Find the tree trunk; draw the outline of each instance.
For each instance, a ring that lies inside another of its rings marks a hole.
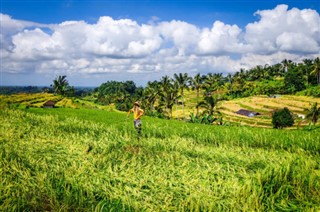
[[[176,108],[176,115],[178,119],[178,100],[176,98],[175,102]]]
[[[185,119],[184,110],[184,96],[182,94],[182,111],[183,119]]]
[[[183,119],[185,119],[184,112],[184,94],[183,90],[181,90],[182,102],[182,113]]]
[[[196,116],[198,116],[199,110],[198,106],[199,102],[199,89],[197,89],[197,101],[196,110],[197,108]]]

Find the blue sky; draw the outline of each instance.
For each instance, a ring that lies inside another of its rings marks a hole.
[[[80,0],[7,0],[1,0],[1,9],[2,13],[11,15],[16,19],[32,21],[42,23],[59,23],[68,20],[84,20],[90,23],[97,21],[100,16],[110,16],[116,19],[129,18],[137,21],[140,23],[147,23],[153,17],[157,17],[162,21],[179,20],[184,21],[201,26],[210,26],[214,20],[220,20],[225,23],[236,24],[243,27],[248,23],[257,19],[253,14],[258,10],[272,9],[279,4],[287,4],[290,8],[295,7],[301,9],[308,8],[320,11],[320,4],[318,0],[291,0],[287,1],[269,0],[211,0],[142,0],[100,0],[96,1]]]
[[[57,75],[66,75],[72,85],[81,86],[97,86],[108,80],[133,80],[139,85],[143,85],[150,80],[158,80],[164,75],[172,75],[177,72],[186,72],[190,74],[214,72],[223,73],[232,73],[242,68],[250,68],[256,65],[277,63],[284,59],[297,61],[307,58],[314,58],[319,55],[320,38],[320,0],[301,0],[279,1],[266,0],[260,1],[248,0],[244,1],[228,0],[205,0],[201,1],[189,0],[171,1],[167,0],[113,1],[101,0],[97,1],[75,0],[27,0],[23,1],[13,0],[1,0],[1,72],[0,85],[49,85]]]

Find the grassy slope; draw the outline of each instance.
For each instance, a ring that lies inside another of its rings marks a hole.
[[[0,209],[5,210],[95,210],[145,210],[149,211],[166,210],[178,211],[195,210],[213,211],[266,210],[320,210],[320,169],[319,164],[320,156],[319,129],[312,131],[287,131],[241,127],[207,126],[143,117],[143,137],[137,141],[131,121],[127,121],[124,113],[82,109],[77,110],[64,108],[52,109],[31,108],[24,111],[2,109],[0,113],[2,124],[0,128],[1,179],[0,184]]]
[[[310,109],[310,103],[318,102],[320,106],[320,98],[316,98],[303,96],[283,95],[278,98],[269,98],[266,96],[256,96],[236,99],[228,101],[223,101],[218,103],[217,109],[223,114],[224,121],[232,124],[254,126],[271,128],[271,119],[273,110],[281,109],[285,107],[289,108],[295,115],[299,114],[304,115],[307,113],[303,109]],[[191,112],[195,114],[196,112],[195,106],[196,104],[196,92],[191,90],[185,92],[185,116],[189,116]],[[261,115],[256,117],[247,117],[234,113],[240,109],[245,109],[255,111],[261,113]],[[173,116],[182,118],[182,106],[178,106],[173,108]],[[308,120],[296,119],[295,125],[293,126],[297,127],[297,125],[304,126],[309,124]],[[201,99],[202,94],[200,94]]]

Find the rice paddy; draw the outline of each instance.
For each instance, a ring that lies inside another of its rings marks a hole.
[[[272,98],[265,96],[256,96],[245,98],[235,99],[233,100],[220,102],[217,108],[223,115],[225,121],[235,124],[241,124],[249,126],[264,127],[271,128],[272,115],[273,111],[286,107],[292,112],[296,119],[294,127],[296,128],[300,126],[307,126],[311,123],[307,120],[299,119],[297,116],[306,115],[305,109],[310,109],[310,104],[317,102],[320,104],[320,98],[307,97],[297,96],[283,95],[276,98]],[[260,113],[260,115],[253,117],[249,117],[241,115],[236,114],[236,112],[241,109],[244,109]]]
[[[179,121],[142,117],[143,127],[142,135],[138,138],[132,124],[132,117],[128,120],[125,113],[108,111],[97,108],[93,110],[84,108],[76,109],[62,107],[53,109],[13,107],[2,104],[0,112],[1,123],[0,128],[0,153],[1,157],[0,211],[217,211],[320,211],[320,128],[292,130],[278,130],[263,128],[190,124]],[[73,99],[72,104],[80,104]]]

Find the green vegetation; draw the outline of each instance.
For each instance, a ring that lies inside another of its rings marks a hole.
[[[202,101],[198,104],[196,91],[187,91],[186,106],[184,109],[189,116],[185,120],[194,123],[200,123],[237,126],[242,125],[272,128],[272,115],[274,111],[286,107],[292,111],[295,121],[293,128],[305,127],[309,125],[309,117],[311,112],[316,115],[316,111],[310,108],[314,103],[320,104],[320,98],[315,98],[303,96],[283,95],[275,98],[266,96],[255,96],[244,98],[239,98],[231,100],[225,100],[213,99],[214,101]],[[56,107],[62,107],[79,109],[83,108],[92,109],[98,109],[112,111],[116,111],[116,105],[112,104],[108,105],[103,105],[94,103],[94,99],[90,98],[74,98],[64,97],[57,95],[42,93],[30,94],[0,95],[0,104],[4,104],[11,108],[20,108],[41,107],[46,101],[51,100],[56,102]],[[260,112],[260,115],[252,117],[243,116],[236,113],[240,109],[246,109],[252,111]],[[147,115],[150,116],[164,118],[163,113],[158,112],[147,107],[145,110]],[[173,117],[181,117],[182,111],[181,107],[172,105],[173,107]],[[319,124],[318,119],[312,119],[315,126]],[[197,104],[202,107],[197,107],[200,111],[197,116],[197,111],[195,108]],[[219,98],[215,95],[206,98],[209,100],[212,98]],[[153,101],[154,94],[150,94],[150,101]],[[211,116],[210,111],[213,112]]]
[[[243,70],[225,77],[220,74],[197,75],[192,79],[185,74],[175,74],[175,79],[165,76],[159,81],[148,82],[146,88],[136,87],[133,81],[119,82],[111,81],[104,83],[92,93],[81,98],[71,97],[75,91],[68,92],[69,84],[56,86],[56,95],[49,93],[0,95],[0,177],[0,211],[218,211],[320,211],[320,149],[318,120],[320,99],[313,97],[319,97],[319,58],[315,60],[306,60],[299,65],[286,60],[273,66],[257,67],[247,71]],[[136,100],[140,100],[148,116],[142,117],[143,127],[139,140],[133,126],[132,121],[127,121],[125,113],[118,111],[129,109]],[[272,115],[277,110],[284,107],[296,124],[289,130],[267,129],[272,127]],[[240,109],[260,112],[258,116],[251,117],[235,114]],[[56,108],[48,110],[40,107],[49,100],[56,102]],[[189,123],[173,120],[158,119],[153,117],[185,119],[191,113]],[[56,81],[67,82],[65,76],[59,76]],[[269,94],[296,94],[301,95],[273,95]],[[310,126],[309,120],[313,122],[314,126]],[[258,126],[264,128],[255,128],[249,126]]]
[[[104,83],[98,88],[95,89],[96,94],[97,92],[97,97],[96,102],[106,105],[111,104],[115,104],[116,108],[119,110],[126,111],[132,108],[132,102],[133,102],[141,96],[142,88],[136,87],[135,83],[132,81],[121,82],[113,81],[109,81],[105,83]]]
[[[227,101],[223,101],[219,102],[217,109],[222,115],[224,123],[229,123],[233,125],[243,125],[259,127],[264,127],[271,128],[272,118],[273,112],[282,109],[286,106],[293,114],[294,120],[294,124],[293,128],[298,128],[310,125],[309,124],[308,115],[310,112],[310,104],[320,104],[320,98],[316,98],[304,96],[282,95],[278,95],[274,97],[272,96],[253,96],[245,98],[239,98]],[[244,109],[261,113],[258,116],[250,117],[245,116],[236,114],[236,112],[241,109]]]
[[[53,80],[52,90],[44,88],[43,92],[53,92],[62,96],[75,97],[82,97],[87,100],[104,105],[114,104],[117,110],[126,111],[132,107],[132,102],[136,101],[140,101],[142,106],[146,111],[146,115],[158,117],[185,119],[192,113],[199,117],[209,112],[210,114],[217,113],[217,104],[213,105],[207,100],[229,100],[260,95],[266,95],[271,96],[277,94],[285,95],[284,94],[320,97],[320,71],[319,58],[315,58],[314,60],[306,59],[299,63],[295,63],[289,60],[284,60],[280,63],[272,65],[257,66],[247,70],[242,69],[236,73],[225,76],[221,73],[210,73],[203,75],[197,74],[191,78],[187,73],[182,73],[174,74],[172,78],[168,76],[164,76],[158,81],[148,82],[145,88],[141,87],[137,87],[133,81],[118,82],[116,81],[110,81],[103,83],[91,93],[81,92],[77,92],[75,88],[70,86],[65,76],[59,76]],[[200,106],[204,107],[200,112]],[[189,91],[191,87],[194,91]],[[217,115],[215,119],[220,118]]]
[[[88,100],[75,98],[64,97],[59,95],[55,95],[46,93],[38,93],[36,94],[22,94],[4,95],[0,95],[0,108],[2,104],[3,105],[6,106],[10,108],[24,108],[35,107],[39,108],[43,106],[44,103],[50,100],[56,102],[56,107],[62,107],[78,109],[82,108],[93,109],[114,110],[114,106],[112,105],[104,106],[96,104],[93,102]]]
[[[224,76],[220,73],[210,73],[203,75],[198,74],[192,77],[185,73],[174,74],[172,79],[168,76],[164,76],[158,81],[148,82],[145,88],[139,87],[138,89],[132,81],[120,82],[113,81],[102,84],[99,88],[95,90],[94,96],[97,96],[97,102],[104,104],[114,103],[117,109],[125,111],[132,107],[132,102],[137,101],[141,101],[142,107],[146,109],[147,114],[151,116],[171,118],[185,119],[193,113],[198,117],[202,116],[206,113],[212,114],[217,112],[217,104],[211,104],[212,100],[229,100],[239,98],[261,95],[266,95],[271,96],[277,94],[277,95],[294,94],[320,97],[319,70],[319,58],[312,60],[307,59],[300,63],[295,63],[289,60],[285,60],[278,64],[261,66],[257,66],[248,70],[242,69],[238,72]],[[189,91],[191,87],[194,91]],[[215,119],[220,118],[217,115]]]
[[[201,211],[285,211],[316,211],[320,209],[320,156],[319,127],[311,131],[303,130],[280,131],[269,129],[242,127],[233,127],[191,124],[178,121],[144,117],[142,136],[140,140],[135,140],[135,132],[131,122],[126,122],[126,113],[110,112],[103,110],[58,108],[54,109],[31,108],[23,110],[9,109],[3,106],[0,111],[1,124],[0,129],[1,180],[0,185],[0,210],[53,211],[75,211],[79,210],[92,211]]]
[[[57,78],[53,80],[53,85],[50,86],[54,89],[54,93],[64,96],[74,96],[75,94],[75,88],[72,86],[70,86],[68,80],[67,80],[65,75],[61,76],[55,77]]]
[[[285,108],[282,109],[273,113],[272,118],[272,122],[273,128],[281,129],[285,127],[289,127],[293,126],[294,123],[294,119],[289,109],[285,107]]]
[[[312,104],[311,103],[311,108],[308,110],[307,108],[306,112],[307,110],[307,115],[306,117],[310,119],[311,119],[312,123],[315,125],[317,123],[319,115],[320,115],[320,107],[318,107],[318,103],[316,102]]]

